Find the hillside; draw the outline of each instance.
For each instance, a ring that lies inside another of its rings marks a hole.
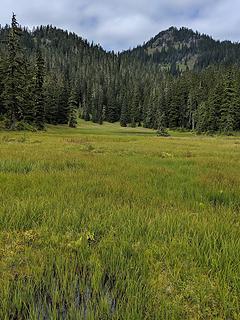
[[[230,134],[240,129],[240,72],[235,66],[239,62],[239,45],[228,42],[218,42],[205,35],[199,34],[185,28],[179,30],[173,27],[159,34],[141,47],[118,54],[107,52],[98,45],[92,44],[73,33],[61,30],[51,26],[41,26],[31,31],[24,29],[20,31],[15,20],[15,28],[7,27],[0,29],[0,126],[12,129],[18,126],[17,122],[21,122],[20,127],[25,127],[22,122],[36,126],[36,114],[42,114],[39,126],[42,130],[46,124],[63,124],[76,125],[78,115],[85,120],[100,124],[104,121],[112,123],[120,121],[121,126],[141,126],[158,130],[173,129],[196,130],[200,133],[205,132],[220,132]],[[36,98],[36,78],[39,73],[36,58],[40,53],[41,81],[40,94]],[[12,38],[8,36],[11,29]],[[37,106],[42,110],[36,110]],[[10,53],[10,49],[15,51]]]
[[[127,54],[130,54],[146,61],[152,61],[172,69],[173,72],[175,67],[179,67],[182,70],[191,69],[189,70],[195,69],[200,70],[210,65],[229,65],[240,62],[240,45],[229,41],[217,41],[207,35],[199,33],[187,28],[183,27],[179,29],[172,27],[167,30],[161,32],[145,44],[127,52]]]

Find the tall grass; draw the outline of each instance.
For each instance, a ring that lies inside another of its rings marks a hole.
[[[201,137],[185,133],[173,134],[171,138],[158,138],[150,130],[120,128],[115,125],[98,126],[81,122],[79,128],[74,130],[63,127],[50,128],[46,133],[0,133],[0,319],[130,319],[240,319],[240,173],[240,146],[238,137]]]

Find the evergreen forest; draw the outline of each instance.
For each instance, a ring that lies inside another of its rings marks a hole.
[[[193,130],[199,133],[211,133],[220,132],[228,135],[240,129],[240,45],[229,42],[220,42],[185,28],[177,29],[173,27],[161,33],[147,43],[134,49],[119,53],[107,52],[99,45],[92,44],[73,33],[61,30],[50,25],[37,27],[30,31],[18,24],[15,14],[13,14],[11,24],[0,28],[0,128],[11,130],[45,130],[47,124],[67,124],[71,127],[76,127],[79,118],[101,124],[105,121],[112,123],[119,122],[123,126],[152,128],[164,133],[168,129]]]

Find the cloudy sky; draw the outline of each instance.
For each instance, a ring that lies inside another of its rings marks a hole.
[[[116,50],[128,49],[144,42],[161,31],[173,26],[185,26],[213,36],[215,39],[240,41],[240,0],[20,0],[1,0],[0,24],[4,25],[10,21],[12,12],[15,12],[21,25],[30,26],[52,24],[58,27],[72,31],[87,39],[96,43],[100,43],[103,47],[109,50]]]

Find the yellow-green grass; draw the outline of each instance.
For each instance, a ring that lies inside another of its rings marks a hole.
[[[240,319],[240,137],[214,137],[198,136],[188,133],[172,133],[171,138],[159,138],[153,131],[141,128],[122,128],[118,125],[106,124],[102,126],[80,121],[78,130],[65,127],[49,127],[46,133],[14,133],[0,132],[0,319],[130,319]]]

